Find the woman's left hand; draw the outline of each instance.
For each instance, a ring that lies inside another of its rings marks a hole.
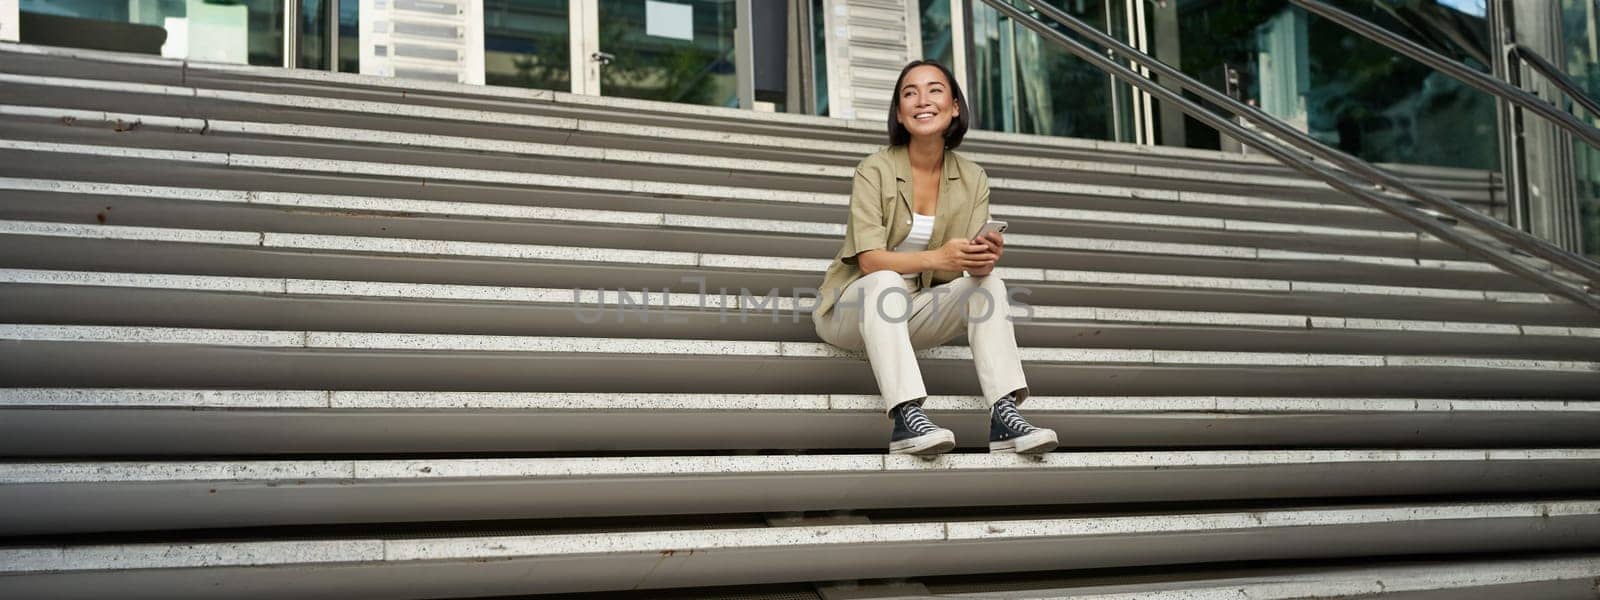
[[[971,269],[967,272],[974,276],[985,276],[991,273],[993,269],[1003,255],[1003,249],[1004,243],[1002,234],[998,232],[992,232],[976,240],[985,245],[989,254],[993,254],[995,258],[987,266],[976,269]]]

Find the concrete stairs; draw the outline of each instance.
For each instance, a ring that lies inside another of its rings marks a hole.
[[[615,598],[992,598],[1595,597],[1600,533],[1600,317],[1269,162],[1209,152],[975,132],[961,149],[992,175],[994,216],[1011,222],[1003,278],[1027,292],[1012,309],[1034,397],[1027,414],[1062,433],[1063,449],[1038,460],[984,453],[985,417],[964,341],[922,353],[933,418],[955,430],[963,448],[936,461],[884,455],[888,432],[865,361],[816,341],[799,291],[817,285],[842,236],[851,167],[882,143],[882,124],[310,72],[200,64],[95,52],[0,44],[0,507],[0,597],[330,597],[449,598],[604,592]],[[1497,193],[1484,173],[1426,169],[1426,185],[1493,213]]]

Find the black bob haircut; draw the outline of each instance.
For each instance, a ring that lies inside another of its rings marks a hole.
[[[924,59],[910,62],[901,71],[892,94],[888,115],[888,128],[889,142],[891,146],[909,144],[910,134],[898,121],[898,108],[900,93],[907,73],[917,67],[926,65],[938,68],[943,74],[954,97],[959,113],[944,132],[945,148],[954,149],[960,145],[971,123],[971,112],[964,94],[952,72],[945,66],[934,60]]]

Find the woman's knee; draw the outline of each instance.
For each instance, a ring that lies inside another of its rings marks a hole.
[[[996,315],[1005,315],[1009,306],[1009,299],[1005,283],[1000,277],[991,274],[986,276],[971,278],[976,280],[967,298],[967,315],[969,322],[986,320]]]

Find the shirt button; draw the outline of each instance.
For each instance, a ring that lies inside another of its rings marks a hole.
[[[908,220],[904,223],[908,225],[912,224],[912,222],[911,220]]]

